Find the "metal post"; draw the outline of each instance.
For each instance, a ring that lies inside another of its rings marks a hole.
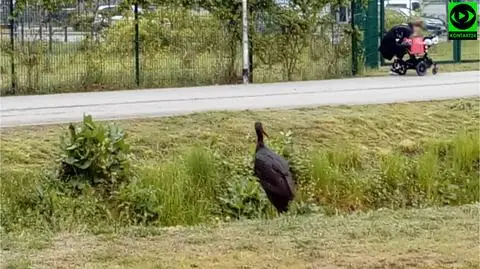
[[[140,70],[139,51],[139,30],[138,11],[138,1],[136,1],[134,6],[135,26],[135,81],[137,86],[141,85],[140,84]]]
[[[460,63],[461,61],[461,40],[453,40],[453,59],[455,63]],[[462,2],[459,0],[454,0],[451,2]],[[448,13],[448,0],[447,2],[447,15]]]
[[[366,22],[357,22],[357,24],[364,24],[364,38],[363,43],[365,50],[365,63],[367,67],[374,68],[378,68],[379,58],[378,48],[379,44],[378,29],[378,0],[368,0],[367,10],[361,9],[363,15],[366,11]],[[359,6],[355,5],[357,7]]]
[[[23,47],[25,39],[24,28],[25,27],[23,17],[20,22],[21,30],[21,44]]]
[[[242,72],[243,78],[243,82],[244,84],[248,84],[249,80],[249,70],[250,66],[249,65],[249,50],[248,29],[248,19],[247,12],[248,14],[247,4],[247,0],[242,0],[242,30],[243,36],[242,34],[243,52],[243,68]]]
[[[14,54],[15,49],[14,36],[14,22],[15,24],[14,15],[14,7],[13,0],[10,0],[10,33],[11,57],[11,90],[12,94],[15,94],[16,90],[16,83],[15,68],[15,64],[14,59],[15,61]]]
[[[64,29],[64,42],[67,43],[68,41],[68,26],[69,25],[65,24]]]
[[[380,0],[380,38],[382,39],[386,31],[385,26],[385,0]],[[385,62],[385,59],[382,57],[380,57],[381,64],[382,66]]]
[[[52,53],[53,49],[53,30],[51,20],[52,16],[50,10],[49,12],[48,19],[47,24],[48,22],[48,45],[49,53]]]
[[[249,59],[249,73],[248,77],[249,79],[249,83],[253,83],[253,48],[254,44],[253,43],[253,39],[251,38],[249,38],[249,53],[248,51]]]
[[[249,79],[249,83],[253,83],[253,51],[254,45],[253,38],[249,38]],[[255,18],[254,15],[252,8],[253,7],[248,7],[248,10],[247,17],[254,18]],[[250,25],[249,28],[248,32],[250,35],[248,36],[252,36],[250,30],[254,31],[253,25]],[[251,20],[254,21],[254,20],[255,19]],[[247,4],[248,6],[248,1]]]
[[[453,40],[453,59],[455,63],[460,63],[461,61],[461,40]]]
[[[355,17],[355,1],[353,0],[351,2],[351,22],[352,34],[351,38],[352,56],[352,75],[355,76],[357,72],[357,45],[356,36]]]

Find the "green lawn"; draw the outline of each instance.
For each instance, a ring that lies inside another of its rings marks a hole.
[[[60,125],[1,128],[0,145],[1,186],[0,191],[0,231],[2,268],[302,268],[478,268],[479,182],[478,184],[480,98],[469,98],[443,101],[380,105],[323,107],[303,109],[200,113],[183,116],[137,120],[124,120],[117,123],[126,129],[132,152],[132,170],[136,176],[109,196],[103,196],[100,189],[84,187],[80,193],[69,191],[72,186],[58,182],[59,137],[66,132],[66,126]],[[288,215],[279,217],[273,212],[257,182],[251,176],[251,160],[255,143],[252,123],[261,120],[270,136],[266,144],[278,151],[289,149],[298,182],[297,197]],[[243,210],[232,215],[231,204]],[[193,185],[199,178],[206,179],[201,185]]]
[[[295,145],[300,150],[312,150],[320,147],[333,148],[348,141],[369,151],[378,151],[395,148],[403,141],[420,141],[432,138],[441,138],[453,136],[460,130],[474,131],[478,130],[480,99],[472,98],[441,101],[404,103],[380,105],[348,106],[330,106],[304,109],[195,113],[190,115],[149,119],[125,120],[117,121],[129,135],[128,139],[136,156],[136,160],[141,163],[168,159],[195,145],[208,146],[215,144],[225,152],[243,155],[254,149],[253,121],[258,120],[263,121],[266,129],[274,137],[281,138],[280,132],[292,131]],[[58,151],[59,136],[65,133],[67,126],[59,125],[39,126],[4,128],[0,129],[1,154],[2,158],[0,162],[3,169],[34,168],[52,164]]]
[[[474,269],[479,267],[479,204],[456,207],[449,207],[392,211],[388,210],[330,217],[321,215],[299,216],[286,216],[270,220],[247,221],[209,226],[162,228],[128,228],[112,233],[97,235],[87,233],[33,234],[20,234],[3,236],[0,258],[4,267],[14,269],[37,268],[41,269],[88,268],[116,269],[121,268],[142,269],[165,268],[217,268],[222,269],[245,268],[277,268],[281,269],[326,268],[383,268],[387,269],[398,268],[451,268]]]
[[[76,229],[95,231],[108,227],[121,227],[133,224],[170,226],[208,223],[217,218],[268,218],[276,217],[258,184],[252,176],[252,155],[255,143],[253,121],[262,120],[271,136],[266,143],[275,150],[289,156],[299,185],[296,202],[291,206],[293,212],[324,212],[328,214],[384,208],[407,208],[449,204],[459,205],[478,201],[478,127],[480,99],[472,98],[445,101],[382,105],[325,107],[307,109],[201,113],[183,116],[152,119],[118,121],[119,125],[125,128],[132,153],[131,160],[133,176],[111,197],[106,200],[94,189],[86,189],[79,198],[64,192],[70,185],[59,184],[57,173],[60,135],[66,134],[66,127],[57,125],[24,127],[2,129],[0,141],[2,188],[0,192],[2,225],[7,231],[38,230],[63,231]],[[199,177],[203,183],[196,186]]]

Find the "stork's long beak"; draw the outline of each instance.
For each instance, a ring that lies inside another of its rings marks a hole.
[[[268,138],[269,138],[268,134],[264,131],[262,129],[262,133]]]

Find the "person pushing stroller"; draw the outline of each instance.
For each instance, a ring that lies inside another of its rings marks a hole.
[[[395,26],[383,36],[379,49],[380,52],[383,58],[387,60],[391,60],[395,58],[392,64],[391,71],[401,75],[404,75],[408,69],[416,69],[418,75],[422,76],[425,75],[427,69],[434,65],[433,73],[436,74],[437,68],[433,61],[427,55],[427,48],[438,42],[438,38],[434,36],[426,37],[422,37],[422,32],[424,29],[422,21],[416,21],[405,25],[399,25]],[[408,52],[409,56],[409,59],[405,61],[403,59]]]

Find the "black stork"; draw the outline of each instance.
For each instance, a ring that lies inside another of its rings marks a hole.
[[[283,158],[265,146],[264,141],[264,135],[268,137],[264,130],[261,122],[255,122],[255,129],[257,137],[256,151],[254,163],[254,175],[259,178],[261,185],[270,201],[275,207],[279,213],[287,212],[289,203],[294,198],[295,190],[288,162]]]

